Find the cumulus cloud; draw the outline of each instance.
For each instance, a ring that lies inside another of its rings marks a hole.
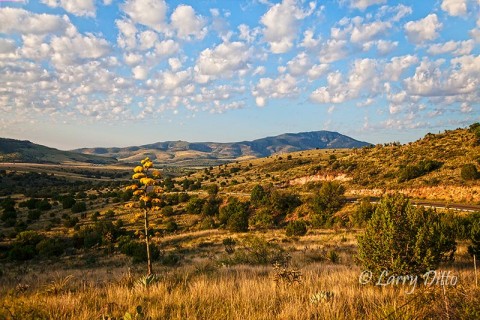
[[[274,5],[262,16],[260,21],[264,26],[263,33],[265,41],[269,44],[270,50],[274,53],[284,53],[292,49],[294,40],[296,39],[298,31],[298,21],[302,20],[306,17],[312,14],[316,6],[315,2],[309,2],[309,11],[304,11],[299,5],[296,0],[283,0],[282,2]]]
[[[350,6],[357,9],[364,10],[370,6],[375,5],[382,4],[387,2],[387,0],[351,0],[350,2]]]
[[[66,32],[68,27],[71,26],[68,18],[63,18],[55,15],[45,14],[38,14],[27,11],[23,9],[11,8],[7,7],[5,8],[0,8],[0,33],[13,34],[33,34],[37,35],[56,34],[62,34]]]
[[[257,106],[262,107],[266,105],[268,99],[275,99],[289,97],[293,96],[298,94],[299,90],[297,86],[297,82],[295,78],[288,74],[285,74],[275,79],[271,78],[261,78],[257,84],[252,91],[253,97],[254,95]]]
[[[167,6],[164,0],[127,0],[122,7],[123,11],[130,17],[130,19],[136,23],[144,25],[152,29],[160,32],[165,26],[166,14],[167,10]]]
[[[95,0],[41,0],[41,2],[49,6],[54,8],[59,7],[63,8],[66,11],[75,15],[80,16],[87,16],[91,17],[95,16],[96,9],[95,4]]]
[[[446,11],[449,15],[454,16],[462,16],[466,14],[467,12],[467,5],[466,0],[443,0],[441,6],[442,10]]]
[[[440,23],[436,14],[430,14],[423,19],[416,21],[411,21],[407,22],[404,26],[406,33],[407,37],[410,42],[418,44],[427,41],[435,40],[439,35],[438,31],[440,31],[443,26],[441,22]]]
[[[183,5],[179,5],[171,15],[171,26],[176,30],[178,38],[187,39],[193,38],[198,39],[202,39],[206,36],[205,19],[200,16],[196,15],[194,10],[191,6]]]
[[[213,79],[224,76],[229,77],[235,72],[248,69],[247,64],[251,56],[251,52],[245,43],[241,42],[225,42],[212,49],[209,48],[202,51],[196,62],[195,70],[197,74],[197,82],[201,83],[205,83]]]
[[[78,35],[72,38],[65,36],[52,38],[51,47],[53,52],[52,61],[57,68],[62,68],[72,64],[76,64],[80,63],[82,59],[97,59],[103,57],[110,51],[110,47],[108,43],[105,39],[94,37],[96,36],[90,34],[86,36]]]
[[[473,40],[467,40],[465,41],[450,41],[443,43],[430,45],[426,52],[432,55],[438,55],[442,54],[451,53],[456,56],[465,55],[469,55],[472,51],[475,45]]]

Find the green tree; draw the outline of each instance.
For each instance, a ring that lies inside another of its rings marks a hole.
[[[307,232],[307,225],[305,221],[301,220],[295,220],[297,221],[292,221],[287,225],[286,230],[286,234],[288,237],[297,236],[304,236]]]
[[[333,218],[333,215],[342,208],[345,202],[345,196],[344,198],[345,188],[341,184],[334,182],[324,182],[320,188],[314,195],[311,201],[311,208],[315,214],[314,219],[316,227],[320,227],[329,224]]]
[[[408,199],[402,195],[394,195],[383,198],[377,207],[365,230],[365,233],[358,238],[358,260],[363,267],[377,275],[386,270],[390,273],[396,275],[420,275],[429,270],[437,268],[441,261],[452,260],[456,247],[454,229],[442,223],[440,215],[431,210],[427,210],[423,207],[413,207]]]
[[[461,176],[463,180],[475,180],[479,178],[479,173],[475,165],[473,164],[467,164],[461,167]]]
[[[249,202],[245,203],[240,201],[235,197],[231,197],[228,201],[227,205],[220,209],[219,217],[220,223],[226,225],[227,229],[231,231],[239,232],[243,232],[248,231],[249,206]]]
[[[265,205],[268,200],[268,196],[266,191],[265,190],[262,186],[257,184],[253,188],[251,192],[251,196],[250,198],[252,205],[257,206]]]
[[[480,259],[480,219],[477,219],[477,220],[473,222],[470,233],[471,246],[470,244],[467,251],[471,254],[469,255],[475,256],[477,260]],[[478,215],[477,218],[479,217]]]

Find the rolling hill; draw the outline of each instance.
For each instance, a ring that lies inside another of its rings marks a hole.
[[[91,155],[68,151],[63,151],[41,145],[35,144],[29,141],[16,140],[14,139],[0,138],[0,162],[13,162],[36,163],[50,163],[54,164],[70,162],[101,164],[108,164],[117,163],[116,159],[109,157],[104,157],[95,155]]]
[[[315,132],[288,133],[277,136],[264,138],[251,141],[245,141],[230,143],[204,142],[194,143],[183,141],[168,141],[144,145],[121,148],[89,148],[77,149],[72,151],[85,154],[112,157],[122,162],[136,162],[147,156],[159,163],[189,165],[202,163],[204,165],[209,163],[216,164],[227,161],[266,157],[272,155],[314,149],[331,149],[358,148],[369,145],[369,143],[356,140],[336,132],[322,131],[313,131]]]

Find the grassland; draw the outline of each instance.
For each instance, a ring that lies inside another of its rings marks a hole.
[[[458,237],[454,262],[441,265],[438,270],[450,271],[459,281],[453,285],[418,285],[415,289],[401,284],[385,286],[359,284],[359,278],[363,270],[356,264],[357,236],[363,233],[363,224],[356,222],[355,215],[362,204],[346,203],[332,217],[333,224],[317,226],[312,222],[312,198],[324,181],[336,181],[346,187],[346,196],[381,196],[390,192],[401,192],[418,199],[429,199],[455,203],[480,204],[480,187],[477,180],[462,180],[461,171],[464,164],[479,164],[480,154],[475,135],[465,128],[426,137],[408,145],[390,144],[354,150],[312,150],[234,162],[195,170],[164,168],[164,190],[162,208],[150,216],[151,241],[160,254],[153,266],[157,276],[150,285],[145,285],[145,263],[135,261],[121,248],[126,238],[133,242],[142,240],[143,216],[141,211],[124,207],[132,196],[122,188],[128,179],[127,167],[32,164],[5,164],[0,168],[1,190],[14,201],[15,223],[0,222],[0,319],[308,319],[480,319],[480,293],[471,257],[467,252],[468,241]],[[252,205],[249,210],[250,227],[248,232],[232,232],[220,220],[218,210],[228,205],[228,198],[235,197],[246,203],[255,185],[262,185],[278,199],[298,200],[296,207],[279,209],[273,204],[263,207]],[[19,242],[19,235],[26,230],[33,231],[56,244],[64,244],[60,253],[52,255],[55,247],[21,261],[9,254]],[[300,237],[286,237],[285,228],[288,221],[302,219],[308,221],[308,234]],[[282,220],[274,225],[260,227],[252,222],[260,212],[282,216]],[[430,163],[433,169],[421,171],[420,175],[404,179],[405,168]],[[85,203],[86,209],[76,213],[64,204],[66,198]],[[27,207],[31,199],[50,203],[50,208]],[[190,205],[200,198],[203,205],[198,212]],[[214,214],[204,212],[205,203],[217,208]],[[218,194],[211,196],[210,185],[220,186]],[[456,218],[470,214],[449,212],[447,217]]]

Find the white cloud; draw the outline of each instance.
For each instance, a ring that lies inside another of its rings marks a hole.
[[[306,48],[307,49],[312,49],[317,48],[320,42],[320,38],[316,39],[314,37],[314,31],[309,29],[304,32],[304,38],[301,44],[301,46]]]
[[[468,40],[464,41],[450,41],[443,43],[430,45],[427,52],[432,55],[436,55],[448,53],[452,52],[455,56],[466,55],[470,54],[474,47],[474,40]]]
[[[134,79],[140,80],[144,80],[146,79],[148,75],[148,71],[145,67],[141,66],[137,66],[132,69],[132,71]]]
[[[71,38],[66,36],[58,37],[53,37],[51,41],[51,47],[53,52],[52,61],[57,68],[61,68],[72,64],[81,63],[81,59],[97,59],[102,57],[109,53],[110,49],[109,43],[104,39],[96,37],[90,34],[86,35],[87,36],[77,35]]]
[[[41,0],[41,2],[49,6],[54,8],[58,7],[62,7],[66,11],[75,15],[80,16],[87,16],[91,17],[95,16],[96,9],[95,4],[95,0]]]
[[[165,23],[166,17],[167,6],[164,0],[127,0],[122,7],[123,11],[136,23],[144,25],[153,29],[159,32],[165,27]]]
[[[401,56],[392,58],[389,63],[386,64],[384,70],[384,76],[386,80],[391,81],[398,81],[403,73],[411,66],[418,63],[418,57],[410,55]]]
[[[323,43],[319,55],[320,62],[325,63],[330,63],[335,61],[340,60],[348,56],[347,45],[349,43],[345,40],[330,39]]]
[[[441,6],[442,10],[446,11],[449,15],[454,16],[461,16],[466,15],[467,11],[467,5],[466,0],[443,0]]]
[[[224,76],[229,77],[235,72],[248,69],[247,62],[249,61],[251,54],[249,48],[242,42],[225,42],[212,49],[209,48],[202,51],[196,62],[195,70],[197,74],[197,81],[201,83],[207,82],[218,77]]]
[[[137,44],[136,37],[137,30],[133,22],[129,20],[116,20],[115,22],[119,31],[119,36],[118,34],[117,42],[120,48],[127,49],[135,49]]]
[[[168,61],[169,65],[172,70],[172,71],[176,71],[180,69],[182,66],[182,62],[177,58],[169,58]]]
[[[155,46],[155,51],[158,55],[163,56],[170,56],[178,52],[180,48],[179,44],[173,40],[172,39],[168,39],[157,43]]]
[[[16,45],[14,40],[10,39],[8,39],[0,38],[0,54],[2,54],[13,53],[16,49],[17,46]]]
[[[245,41],[248,43],[252,43],[257,38],[260,33],[260,29],[258,28],[250,29],[250,27],[244,24],[240,24],[238,27],[239,33],[240,31],[239,37],[240,39]]]
[[[139,34],[140,47],[138,48],[141,50],[147,50],[153,48],[157,41],[158,41],[158,37],[156,33],[150,30],[147,30]]]
[[[411,21],[407,22],[404,26],[407,36],[408,40],[413,43],[422,43],[426,41],[430,41],[435,39],[439,36],[438,32],[443,26],[441,22],[439,22],[436,14],[430,14],[423,19],[416,21]]]
[[[266,105],[267,99],[275,99],[289,97],[293,96],[297,94],[299,90],[295,78],[288,74],[285,74],[276,79],[268,78],[261,78],[256,86],[253,88],[252,93],[255,98],[257,106],[262,107]]]
[[[68,18],[64,18],[54,15],[33,13],[22,9],[12,8],[7,7],[5,8],[0,8],[0,33],[13,34],[34,34],[38,35],[55,34],[62,34],[66,32],[67,28],[71,25]]]
[[[298,31],[298,21],[312,14],[316,6],[315,2],[309,2],[309,11],[304,11],[298,4],[296,0],[283,0],[282,2],[274,5],[262,16],[260,21],[265,27],[263,30],[264,40],[270,44],[270,50],[274,53],[284,53],[290,50],[293,46],[293,41],[296,39]]]
[[[375,5],[382,4],[387,2],[387,0],[351,0],[350,2],[350,6],[357,9],[364,10],[370,6]]]
[[[196,16],[194,10],[191,6],[183,5],[179,5],[171,15],[171,24],[173,28],[177,31],[177,35],[179,38],[186,39],[194,38],[198,39],[202,39],[205,37],[207,29],[204,28],[205,24],[205,19],[200,16]]]
[[[350,40],[355,43],[361,43],[369,41],[386,32],[391,28],[391,24],[388,22],[376,21],[371,23],[355,25],[352,31],[351,35]]]
[[[400,42],[396,41],[379,40],[375,43],[377,44],[377,49],[380,55],[385,55],[391,52],[397,48]]]
[[[303,52],[301,53],[300,53],[295,57],[287,63],[287,67],[290,73],[291,74],[295,76],[303,75],[308,71],[309,71],[313,64],[310,60],[308,55],[304,52]]]
[[[319,78],[325,74],[329,69],[329,65],[327,64],[318,64],[320,65],[315,65],[310,68],[307,73],[308,77],[309,80],[312,81]]]

